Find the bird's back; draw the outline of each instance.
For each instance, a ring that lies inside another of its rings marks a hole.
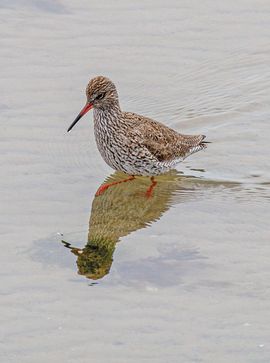
[[[148,149],[152,155],[156,157],[159,162],[170,162],[174,160],[187,158],[185,157],[206,147],[205,143],[203,141],[205,137],[204,135],[185,135],[181,134],[159,122],[137,114],[129,112],[123,112],[123,117],[124,121],[127,126],[128,133],[126,136],[136,140],[141,145]]]

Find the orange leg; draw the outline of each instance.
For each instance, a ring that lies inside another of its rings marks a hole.
[[[114,185],[115,185],[135,179],[135,176],[130,176],[129,178],[115,182],[110,183],[102,185],[99,187],[95,195],[95,196],[99,196],[100,195],[106,190],[110,187]]]
[[[153,193],[153,190],[157,183],[154,179],[153,175],[151,178],[151,184],[149,188],[147,190],[145,196],[148,198],[152,197]]]

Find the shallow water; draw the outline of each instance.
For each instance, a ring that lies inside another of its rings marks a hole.
[[[9,2],[0,0],[1,20],[1,116],[0,151],[1,173],[0,183],[2,252],[0,256],[1,288],[1,362],[31,363],[42,362],[207,362],[268,363],[270,359],[269,330],[270,235],[269,231],[270,165],[269,151],[270,85],[269,57],[270,5],[269,1],[158,1],[130,2],[25,0]],[[151,199],[145,197],[150,179],[142,178],[118,185],[95,197],[96,189],[106,180],[119,180],[124,176],[113,172],[101,159],[94,142],[92,115],[85,117],[69,135],[66,130],[85,102],[84,90],[88,79],[98,74],[109,76],[118,86],[122,108],[155,118],[184,133],[204,133],[212,142],[207,149],[190,157],[173,172],[159,178]]]

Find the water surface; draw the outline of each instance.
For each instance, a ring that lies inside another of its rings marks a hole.
[[[25,0],[21,1],[0,1],[1,21],[1,120],[0,147],[1,177],[0,181],[2,253],[0,257],[1,285],[1,362],[19,363],[54,362],[208,362],[268,363],[270,358],[269,335],[269,309],[270,253],[269,234],[270,161],[269,157],[270,79],[269,63],[270,5],[268,1],[165,1],[130,2]],[[109,77],[117,84],[122,108],[155,118],[184,133],[204,133],[212,142],[206,150],[190,157],[173,172],[159,178],[151,199],[144,196],[150,183],[146,177],[110,188],[99,197],[94,197],[99,185],[108,180],[120,180],[122,175],[114,172],[103,162],[96,148],[93,132],[92,115],[87,115],[69,135],[66,130],[85,102],[84,88],[89,79],[99,73]]]

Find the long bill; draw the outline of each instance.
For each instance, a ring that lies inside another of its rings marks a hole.
[[[80,112],[76,118],[69,127],[67,131],[68,132],[72,131],[71,130],[75,125],[81,118],[84,115],[91,109],[93,108],[93,104],[87,102],[86,104]]]

